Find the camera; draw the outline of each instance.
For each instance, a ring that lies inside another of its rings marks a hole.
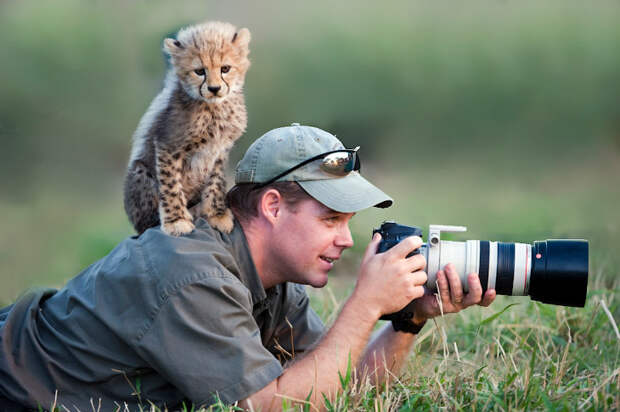
[[[495,289],[497,293],[502,295],[523,296],[529,295],[533,300],[556,305],[581,307],[585,305],[587,290],[589,259],[589,245],[587,240],[579,239],[552,239],[541,241],[536,241],[532,244],[499,242],[482,240],[452,241],[441,240],[441,233],[450,232],[466,232],[466,226],[430,225],[426,243],[408,255],[421,254],[425,256],[427,264],[425,270],[428,275],[426,287],[432,291],[436,291],[436,273],[448,263],[452,263],[459,274],[465,293],[468,289],[467,275],[474,272],[478,273],[484,293],[488,289]],[[373,235],[378,232],[383,236],[376,253],[382,253],[394,246],[408,236],[423,236],[422,229],[387,221],[382,224],[380,228],[373,230]],[[383,319],[409,319],[413,314],[411,303],[395,314],[384,315]]]

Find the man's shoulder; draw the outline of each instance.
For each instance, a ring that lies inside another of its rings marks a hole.
[[[93,285],[97,285],[98,294],[103,290],[113,303],[120,299],[126,304],[140,303],[147,311],[157,309],[171,296],[186,288],[196,285],[220,290],[223,286],[237,288],[242,291],[253,290],[253,283],[247,279],[255,277],[249,269],[253,267],[244,237],[237,232],[233,235],[222,234],[199,221],[193,231],[189,234],[178,237],[167,235],[158,228],[150,228],[141,235],[127,238],[105,257],[89,267],[69,282],[64,291],[71,294],[86,295],[85,299],[96,300]]]
[[[146,231],[139,237],[130,241],[130,247],[139,250],[135,257],[143,259],[147,270],[160,277],[173,276],[177,281],[184,277],[194,274],[202,274],[206,276],[221,276],[223,272],[235,274],[237,263],[232,252],[230,238],[207,226],[197,225],[196,229],[186,235],[177,237],[166,234],[158,228],[153,228]]]

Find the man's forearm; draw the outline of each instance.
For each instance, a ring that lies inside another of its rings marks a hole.
[[[358,365],[379,315],[370,311],[363,302],[352,296],[345,304],[340,314],[334,324],[316,347],[301,359],[286,369],[280,377],[249,398],[254,409],[269,410],[279,410],[281,406],[281,400],[278,396],[301,400],[306,398],[312,390],[314,400],[322,400],[321,394],[334,394],[340,386],[338,371],[344,376],[350,359],[352,369]],[[242,405],[248,407],[250,403],[246,400]]]
[[[374,384],[378,386],[385,381],[386,370],[389,370],[392,374],[399,375],[402,367],[415,341],[417,335],[395,331],[390,323],[389,322],[374,334],[363,355],[359,364],[358,373],[368,374]]]

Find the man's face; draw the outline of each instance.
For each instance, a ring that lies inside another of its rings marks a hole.
[[[310,285],[314,287],[322,287],[327,283],[329,271],[345,249],[354,246],[348,224],[355,213],[341,213],[330,209],[313,199],[309,199],[300,202],[293,209],[285,205],[281,210],[281,215],[274,229],[273,244],[271,260],[274,264],[271,269],[281,280]]]

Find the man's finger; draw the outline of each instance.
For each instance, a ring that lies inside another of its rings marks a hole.
[[[450,304],[450,295],[448,282],[444,270],[437,271],[437,279],[439,294],[443,305]]]
[[[415,272],[420,270],[424,270],[426,266],[426,260],[424,256],[420,254],[416,254],[416,255],[410,257],[406,259],[407,264],[410,272]]]
[[[485,292],[481,302],[479,304],[480,306],[484,306],[486,307],[490,305],[494,300],[496,297],[496,292],[494,289],[490,289]]]
[[[423,286],[426,284],[427,280],[427,276],[426,272],[420,270],[420,271],[413,272],[411,275],[414,283],[416,285]]]
[[[451,299],[454,304],[461,304],[463,300],[463,290],[459,275],[456,271],[453,264],[448,264],[444,269],[449,285]]]
[[[404,239],[395,246],[385,253],[391,253],[398,258],[404,258],[410,253],[422,245],[422,239],[418,236],[411,236]]]
[[[468,274],[468,284],[469,286],[468,293],[465,295],[463,303],[465,307],[470,306],[481,302],[482,296],[482,288],[479,277],[476,273]]]
[[[365,261],[372,256],[376,254],[379,244],[381,240],[381,236],[379,233],[375,233],[372,238],[370,243],[368,245],[363,256],[362,261]]]

